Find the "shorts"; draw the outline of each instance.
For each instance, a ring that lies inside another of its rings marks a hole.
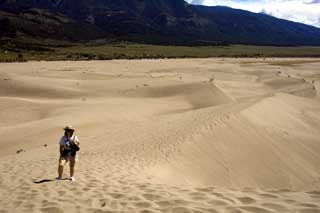
[[[63,160],[67,162],[70,161],[75,161],[76,163],[77,159],[78,161],[79,155],[77,152],[75,156],[72,156],[71,152],[70,152],[66,155],[61,157],[61,160]]]

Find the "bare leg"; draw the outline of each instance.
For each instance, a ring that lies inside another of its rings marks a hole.
[[[57,177],[61,178],[63,174],[63,170],[66,163],[66,160],[61,160],[60,158],[59,163],[58,170],[58,174],[59,176]]]
[[[70,177],[73,177],[74,175],[74,169],[76,161],[74,159],[70,159]]]

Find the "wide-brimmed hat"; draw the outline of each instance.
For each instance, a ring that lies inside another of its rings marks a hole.
[[[71,126],[67,126],[63,129],[66,131],[72,131],[72,132],[76,130]]]

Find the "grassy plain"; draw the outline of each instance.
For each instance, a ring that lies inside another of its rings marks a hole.
[[[241,45],[219,46],[165,46],[141,44],[134,44],[121,43],[117,44],[91,45],[54,46],[44,46],[36,44],[22,45],[0,45],[0,62],[35,61],[39,61],[43,60],[48,61],[61,61],[66,60],[70,61],[89,60],[101,60],[124,59],[140,59],[144,58],[149,59],[172,58],[199,58],[222,57],[261,57],[259,58],[268,57],[320,57],[320,47],[286,47],[264,46],[249,46]]]

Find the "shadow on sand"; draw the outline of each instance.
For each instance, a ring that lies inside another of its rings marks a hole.
[[[32,182],[35,184],[41,184],[51,182],[58,181],[55,179],[42,179],[44,180],[34,181]],[[68,181],[71,179],[65,178],[59,181],[64,181],[68,180]]]

